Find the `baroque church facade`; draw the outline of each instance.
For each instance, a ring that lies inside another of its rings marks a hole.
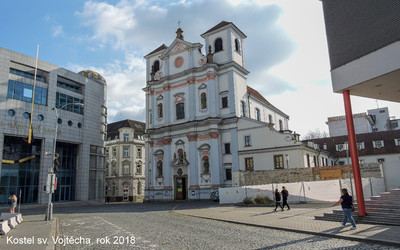
[[[210,194],[219,188],[232,186],[233,173],[253,168],[253,161],[246,157],[246,149],[252,145],[251,137],[246,134],[247,128],[263,126],[283,135],[283,131],[288,131],[288,116],[268,102],[260,93],[248,86],[246,78],[249,73],[245,66],[244,42],[246,35],[231,22],[223,21],[201,35],[204,40],[206,55],[202,53],[202,44],[185,41],[180,28],[176,31],[177,37],[168,47],[164,44],[145,56],[146,62],[146,87],[143,89],[146,95],[146,162],[147,166],[145,200],[173,200],[210,199]],[[246,128],[240,128],[240,124],[245,124]],[[239,123],[242,118],[247,122]]]

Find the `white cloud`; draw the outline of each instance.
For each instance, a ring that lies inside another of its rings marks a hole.
[[[52,31],[53,31],[52,36],[55,37],[59,36],[60,35],[64,34],[63,27],[62,25],[58,25],[54,27],[53,26]]]

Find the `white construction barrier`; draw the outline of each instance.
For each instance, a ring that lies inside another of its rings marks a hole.
[[[0,234],[3,235],[7,234],[7,233],[11,230],[8,224],[8,220],[2,220],[4,221],[0,221]]]
[[[245,197],[252,197],[254,198],[258,195],[266,196],[273,201],[273,193],[276,188],[281,191],[283,186],[285,186],[289,192],[288,202],[296,203],[305,202],[335,202],[341,197],[341,188],[347,188],[351,194],[352,190],[349,179],[338,179],[336,180],[306,182],[284,183],[237,187],[227,188],[219,188],[220,202],[222,204],[232,204],[242,202]],[[385,190],[383,178],[378,178],[372,177],[362,179],[364,194],[364,199],[368,199],[373,195],[377,195]],[[352,185],[354,190],[354,182]]]

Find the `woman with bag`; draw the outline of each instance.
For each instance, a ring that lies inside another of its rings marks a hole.
[[[344,212],[344,219],[342,223],[340,224],[344,227],[347,222],[348,219],[352,225],[351,229],[353,230],[356,229],[356,225],[351,213],[352,213],[353,209],[354,209],[352,196],[350,196],[346,188],[342,189],[342,195],[340,198],[340,200],[333,204],[335,205],[332,206],[335,206],[339,204],[341,204],[343,212]]]

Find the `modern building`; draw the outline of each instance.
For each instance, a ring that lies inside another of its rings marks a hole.
[[[145,56],[147,68],[146,73],[147,84],[144,90],[146,94],[146,134],[147,138],[146,151],[146,163],[148,167],[146,175],[146,199],[160,200],[209,199],[211,192],[219,188],[232,186],[232,176],[234,172],[266,168],[283,167],[284,161],[283,157],[292,153],[293,145],[303,146],[289,129],[289,116],[268,102],[259,92],[248,86],[246,78],[249,73],[245,67],[244,41],[247,36],[231,22],[223,21],[201,35],[205,43],[206,55],[202,54],[202,44],[185,41],[181,29],[177,29],[177,37],[168,47],[164,44]],[[301,159],[301,166],[304,166],[304,154],[297,152],[293,154],[293,159]]]
[[[49,195],[45,192],[48,175],[53,168],[53,150],[58,154],[59,169],[56,173],[57,181],[57,187],[52,197],[53,201],[93,200],[104,199],[104,156],[106,130],[107,108],[107,85],[103,77],[94,71],[83,71],[76,73],[41,60],[37,61],[37,73],[35,69],[36,62],[35,58],[2,48],[0,48],[0,155],[1,160],[0,204],[7,204],[10,193],[21,194],[21,203],[47,203]],[[33,141],[29,143],[29,135],[30,121],[32,121]]]
[[[106,200],[115,201],[143,201],[145,186],[145,175],[146,171],[145,164],[145,142],[144,137],[145,127],[145,123],[131,120],[124,120],[116,122],[107,125],[106,159]]]
[[[399,164],[400,160],[400,130],[387,131],[357,134],[357,149],[361,166],[364,164],[373,163],[381,163],[387,190],[400,187],[400,168]],[[352,161],[349,159],[348,144],[348,139],[346,135],[341,136],[331,137],[308,140],[318,145],[318,147],[327,151],[335,158],[334,165],[346,165]]]
[[[368,110],[367,113],[352,114],[355,132],[357,134],[385,131],[400,129],[399,123],[399,119],[390,116],[388,108],[384,107],[385,108],[380,108]],[[329,130],[329,136],[334,137],[343,135],[347,135],[346,116],[342,115],[344,116],[329,117],[327,123]]]

